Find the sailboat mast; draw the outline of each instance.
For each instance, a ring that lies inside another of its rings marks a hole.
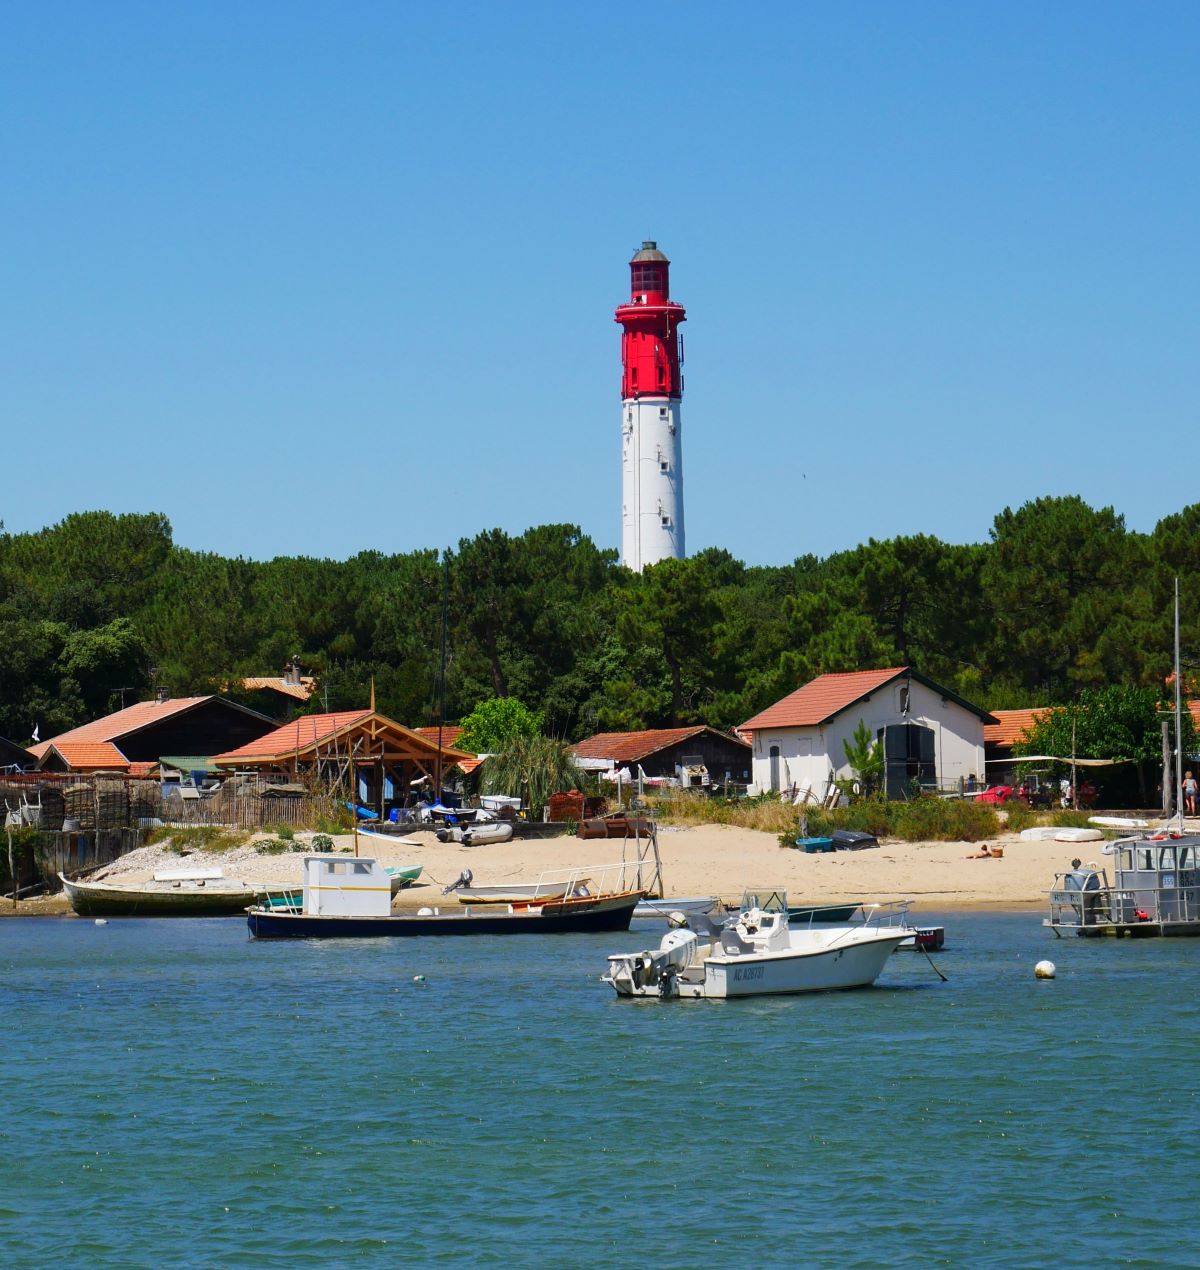
[[[1174,661],[1175,683],[1175,745],[1176,771],[1175,794],[1181,831],[1183,827],[1182,770],[1182,703],[1179,600],[1179,580],[1177,575],[1174,582]]]
[[[445,718],[445,693],[449,591],[449,551],[443,554],[443,590],[441,620],[439,678],[438,691],[438,720],[435,801],[440,804],[442,799],[443,765],[442,749]]]

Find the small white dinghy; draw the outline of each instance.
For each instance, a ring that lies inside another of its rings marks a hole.
[[[510,822],[496,821],[475,824],[463,830],[461,839],[463,846],[477,846],[508,842],[513,838],[513,826]]]
[[[913,930],[902,923],[908,904],[887,906],[886,917],[899,919],[894,926],[879,922],[879,908],[867,905],[868,920],[854,925],[816,925],[799,929],[789,927],[787,895],[781,890],[759,889],[745,892],[736,921],[701,939],[695,930],[677,926],[666,933],[658,949],[609,956],[607,973],[602,977],[620,996],[665,999],[712,999],[848,989],[873,985],[889,956]]]
[[[1143,830],[1149,828],[1149,821],[1137,818],[1127,818],[1104,816],[1093,816],[1089,818],[1089,823],[1097,826],[1118,829],[1125,831]]]
[[[1104,840],[1104,833],[1098,829],[1080,828],[1058,828],[1053,841],[1067,843],[1084,843]]]

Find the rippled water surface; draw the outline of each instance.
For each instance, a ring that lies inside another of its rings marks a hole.
[[[979,1266],[1196,1265],[1200,941],[1054,942],[1034,915],[948,915],[943,985],[919,954],[895,954],[875,991],[731,1002],[620,1002],[597,979],[607,954],[657,941],[657,934],[279,943],[249,941],[241,920],[0,920],[0,989],[4,1090],[0,1121],[0,1260],[8,1266],[312,1266],[348,1264],[665,1266],[719,1263],[855,1267],[885,1264]],[[1060,967],[1054,983],[1034,981],[1033,962],[1049,955]]]

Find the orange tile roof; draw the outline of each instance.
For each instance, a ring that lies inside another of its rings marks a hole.
[[[443,748],[457,748],[456,744],[464,729],[457,725],[443,725],[441,729],[442,744]],[[457,765],[464,774],[468,775],[475,771],[485,760],[478,758],[461,758],[457,760]],[[418,734],[437,745],[439,728],[435,726],[424,726],[412,729]]]
[[[907,671],[908,667],[895,667],[880,670],[824,674],[816,678],[740,725],[738,730],[786,727],[805,727],[819,725]]]
[[[40,758],[53,743],[62,752],[61,742],[114,742],[159,721],[192,708],[212,698],[211,694],[203,696],[141,702],[65,732],[31,747],[31,752]]]
[[[291,683],[280,677],[268,677],[245,677],[240,680],[242,688],[252,691],[269,689],[306,703],[311,697],[315,688],[315,678],[303,675],[299,684]]]
[[[109,742],[62,740],[46,742],[41,758],[52,748],[59,754],[68,767],[74,770],[100,769],[125,771],[130,767],[129,761],[115,745]]]
[[[346,727],[370,717],[372,713],[369,709],[300,716],[275,730],[236,748],[215,757],[220,760],[267,758],[293,754],[331,739]]]
[[[129,776],[139,778],[146,778],[156,774],[160,765],[155,761],[134,761],[129,764]]]
[[[663,749],[702,733],[715,730],[703,724],[671,729],[656,729],[628,732],[609,732],[596,734],[574,745],[573,752],[577,757],[606,759],[621,763],[628,762],[637,762]],[[736,742],[736,738],[725,738]]]
[[[436,740],[397,723],[369,709],[301,716],[265,735],[215,757],[214,761],[222,766],[233,766],[240,762],[261,763],[293,758],[332,741],[373,719],[380,730],[414,737],[426,745],[432,754],[438,753]],[[444,743],[441,751],[467,771],[479,765],[479,760]]]
[[[1016,742],[1024,739],[1027,732],[1033,725],[1037,717],[1049,713],[1051,707],[1002,710],[995,710],[991,712],[998,722],[984,727],[984,743],[1011,747]]]
[[[441,732],[443,746],[454,746],[464,729],[457,725],[442,725]],[[438,739],[439,728],[435,725],[418,727],[412,730],[426,738],[432,740],[436,743]]]

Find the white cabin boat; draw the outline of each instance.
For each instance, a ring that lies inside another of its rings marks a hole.
[[[736,920],[703,939],[691,928],[674,928],[664,936],[658,949],[610,956],[608,970],[602,978],[621,996],[689,999],[738,997],[837,990],[873,985],[891,952],[913,932],[904,922],[907,904],[867,909],[867,921],[850,925],[812,925],[801,929],[789,927],[787,893],[777,889],[758,889],[745,892]]]

